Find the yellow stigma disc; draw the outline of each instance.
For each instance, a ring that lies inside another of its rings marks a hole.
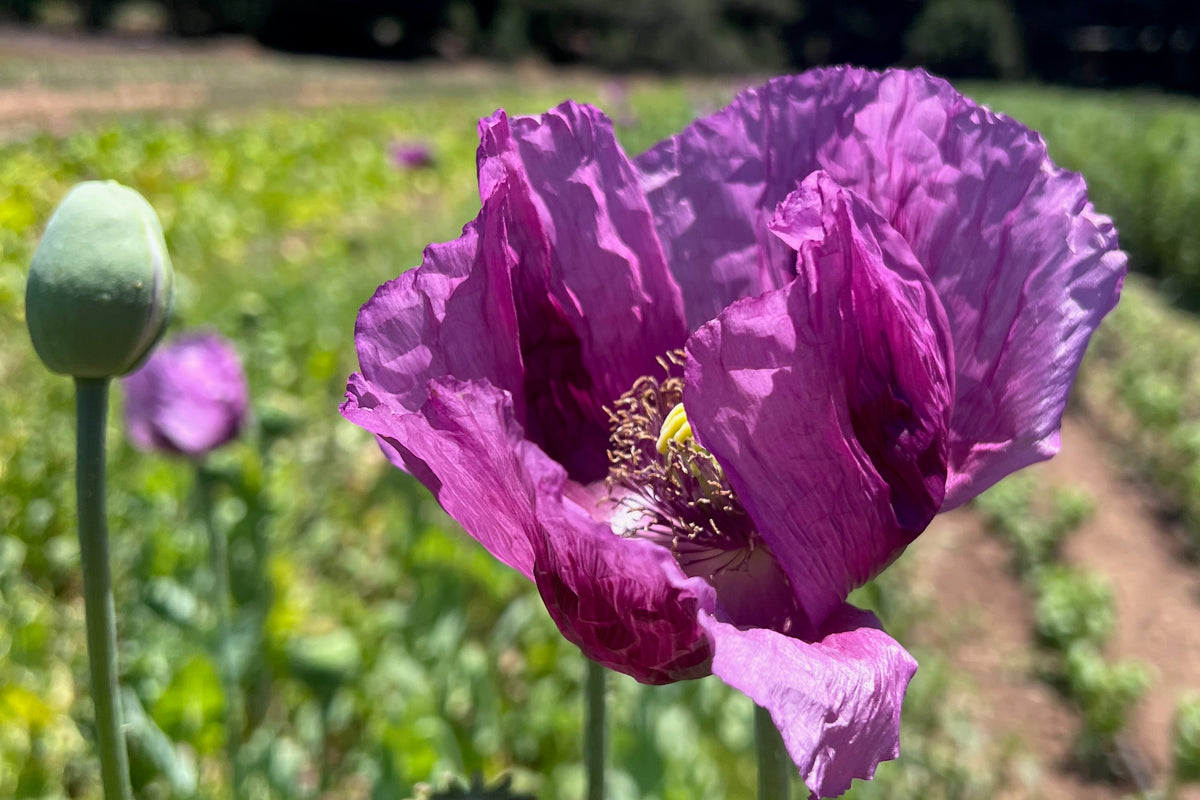
[[[657,440],[656,447],[660,454],[666,454],[670,441],[675,441],[682,444],[693,438],[692,430],[682,403],[677,403],[667,415],[664,421]]]

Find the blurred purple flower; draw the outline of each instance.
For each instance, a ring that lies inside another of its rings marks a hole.
[[[617,125],[623,127],[632,127],[638,123],[639,118],[632,105],[630,85],[626,80],[613,78],[604,85],[603,94],[607,112]]]
[[[432,147],[426,143],[415,141],[394,142],[390,149],[392,164],[399,169],[418,169],[431,167],[434,162]]]
[[[235,438],[245,424],[248,408],[248,386],[239,358],[231,343],[214,334],[200,333],[180,337],[158,348],[141,368],[122,381],[125,393],[125,417],[129,436],[136,447],[199,458]]]
[[[1067,394],[1092,331],[1116,302],[1126,266],[1109,219],[1093,211],[1080,176],[1056,168],[1037,133],[973,103],[927,73],[837,68],[774,80],[631,161],[616,143],[609,120],[593,108],[567,103],[541,116],[510,118],[501,111],[481,122],[478,163],[482,210],[457,241],[429,246],[421,266],[382,286],[360,312],[355,336],[362,373],[350,377],[343,415],[373,433],[391,460],[429,486],[445,509],[498,558],[534,581],[562,633],[598,662],[652,684],[715,674],[769,710],[811,791],[834,796],[897,752],[901,700],[916,664],[869,613],[846,604],[847,594],[890,564],[938,512],[961,505],[1004,475],[1055,453]]]

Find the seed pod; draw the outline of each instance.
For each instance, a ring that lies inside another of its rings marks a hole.
[[[79,184],[70,191],[52,215],[32,261],[26,292],[26,318],[34,348],[47,367],[55,372],[85,378],[104,378],[125,374],[137,366],[163,334],[173,306],[173,272],[158,216],[139,192],[112,181],[90,181]]]

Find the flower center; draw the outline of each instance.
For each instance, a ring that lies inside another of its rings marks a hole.
[[[675,442],[682,445],[693,440],[692,430],[682,402],[675,405],[667,415],[661,428],[656,444],[656,449],[660,455],[667,455],[670,443]]]
[[[711,579],[719,572],[741,567],[759,543],[752,524],[716,459],[695,440],[682,400],[684,381],[676,376],[661,381],[644,375],[608,410],[612,429],[608,454],[610,468],[607,483],[609,494],[620,510],[614,517],[614,525],[622,535],[640,536],[669,547],[686,574]],[[670,363],[679,363],[676,355]]]

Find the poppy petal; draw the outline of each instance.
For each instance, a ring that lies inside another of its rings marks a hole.
[[[1110,220],[1092,209],[1082,179],[1053,165],[1038,134],[963,97],[947,83],[920,70],[876,72],[840,66],[782,78],[741,94],[731,105],[651,149],[636,160],[669,262],[684,293],[689,323],[695,328],[737,299],[781,287],[791,278],[789,254],[768,235],[773,210],[808,174],[821,169],[872,204],[905,239],[937,289],[953,332],[956,378],[945,509],[961,504],[1005,475],[1055,453],[1066,396],[1092,331],[1117,300],[1126,265]]]
[[[697,620],[698,611],[713,608],[715,591],[701,580],[686,578],[667,550],[644,540],[623,538],[565,495],[566,471],[523,437],[508,394],[482,381],[436,380],[428,385],[428,399],[418,412],[409,412],[372,393],[360,376],[352,376],[342,415],[380,437],[405,468],[427,486],[445,510],[496,557],[536,582],[551,615],[567,638],[598,662],[648,683],[665,683],[709,674],[710,648]]]
[[[900,645],[882,631],[875,615],[845,604],[832,615],[816,640],[808,643],[764,628],[741,629],[706,614],[700,618],[713,643],[712,671],[730,686],[744,693],[769,712],[808,788],[818,797],[835,797],[846,791],[854,778],[871,779],[879,762],[895,758],[899,752],[899,725],[904,694],[918,664]]]
[[[800,277],[786,287],[730,306],[689,340],[684,403],[698,440],[723,465],[730,483],[785,572],[814,630],[843,602],[847,592],[874,576],[925,528],[942,503],[946,476],[946,439],[952,392],[937,299],[903,240],[868,205],[821,173],[814,173],[781,207],[772,228],[796,253]]]
[[[680,294],[669,272],[636,171],[614,138],[610,120],[596,109],[568,102],[538,117],[510,118],[501,111],[480,123],[479,178],[485,214],[499,216],[498,235],[488,246],[510,259],[522,357],[525,365],[524,395],[531,408],[527,418],[531,435],[581,483],[599,480],[606,474],[607,416],[603,411],[642,376],[656,372],[658,356],[682,346],[686,336]]]

